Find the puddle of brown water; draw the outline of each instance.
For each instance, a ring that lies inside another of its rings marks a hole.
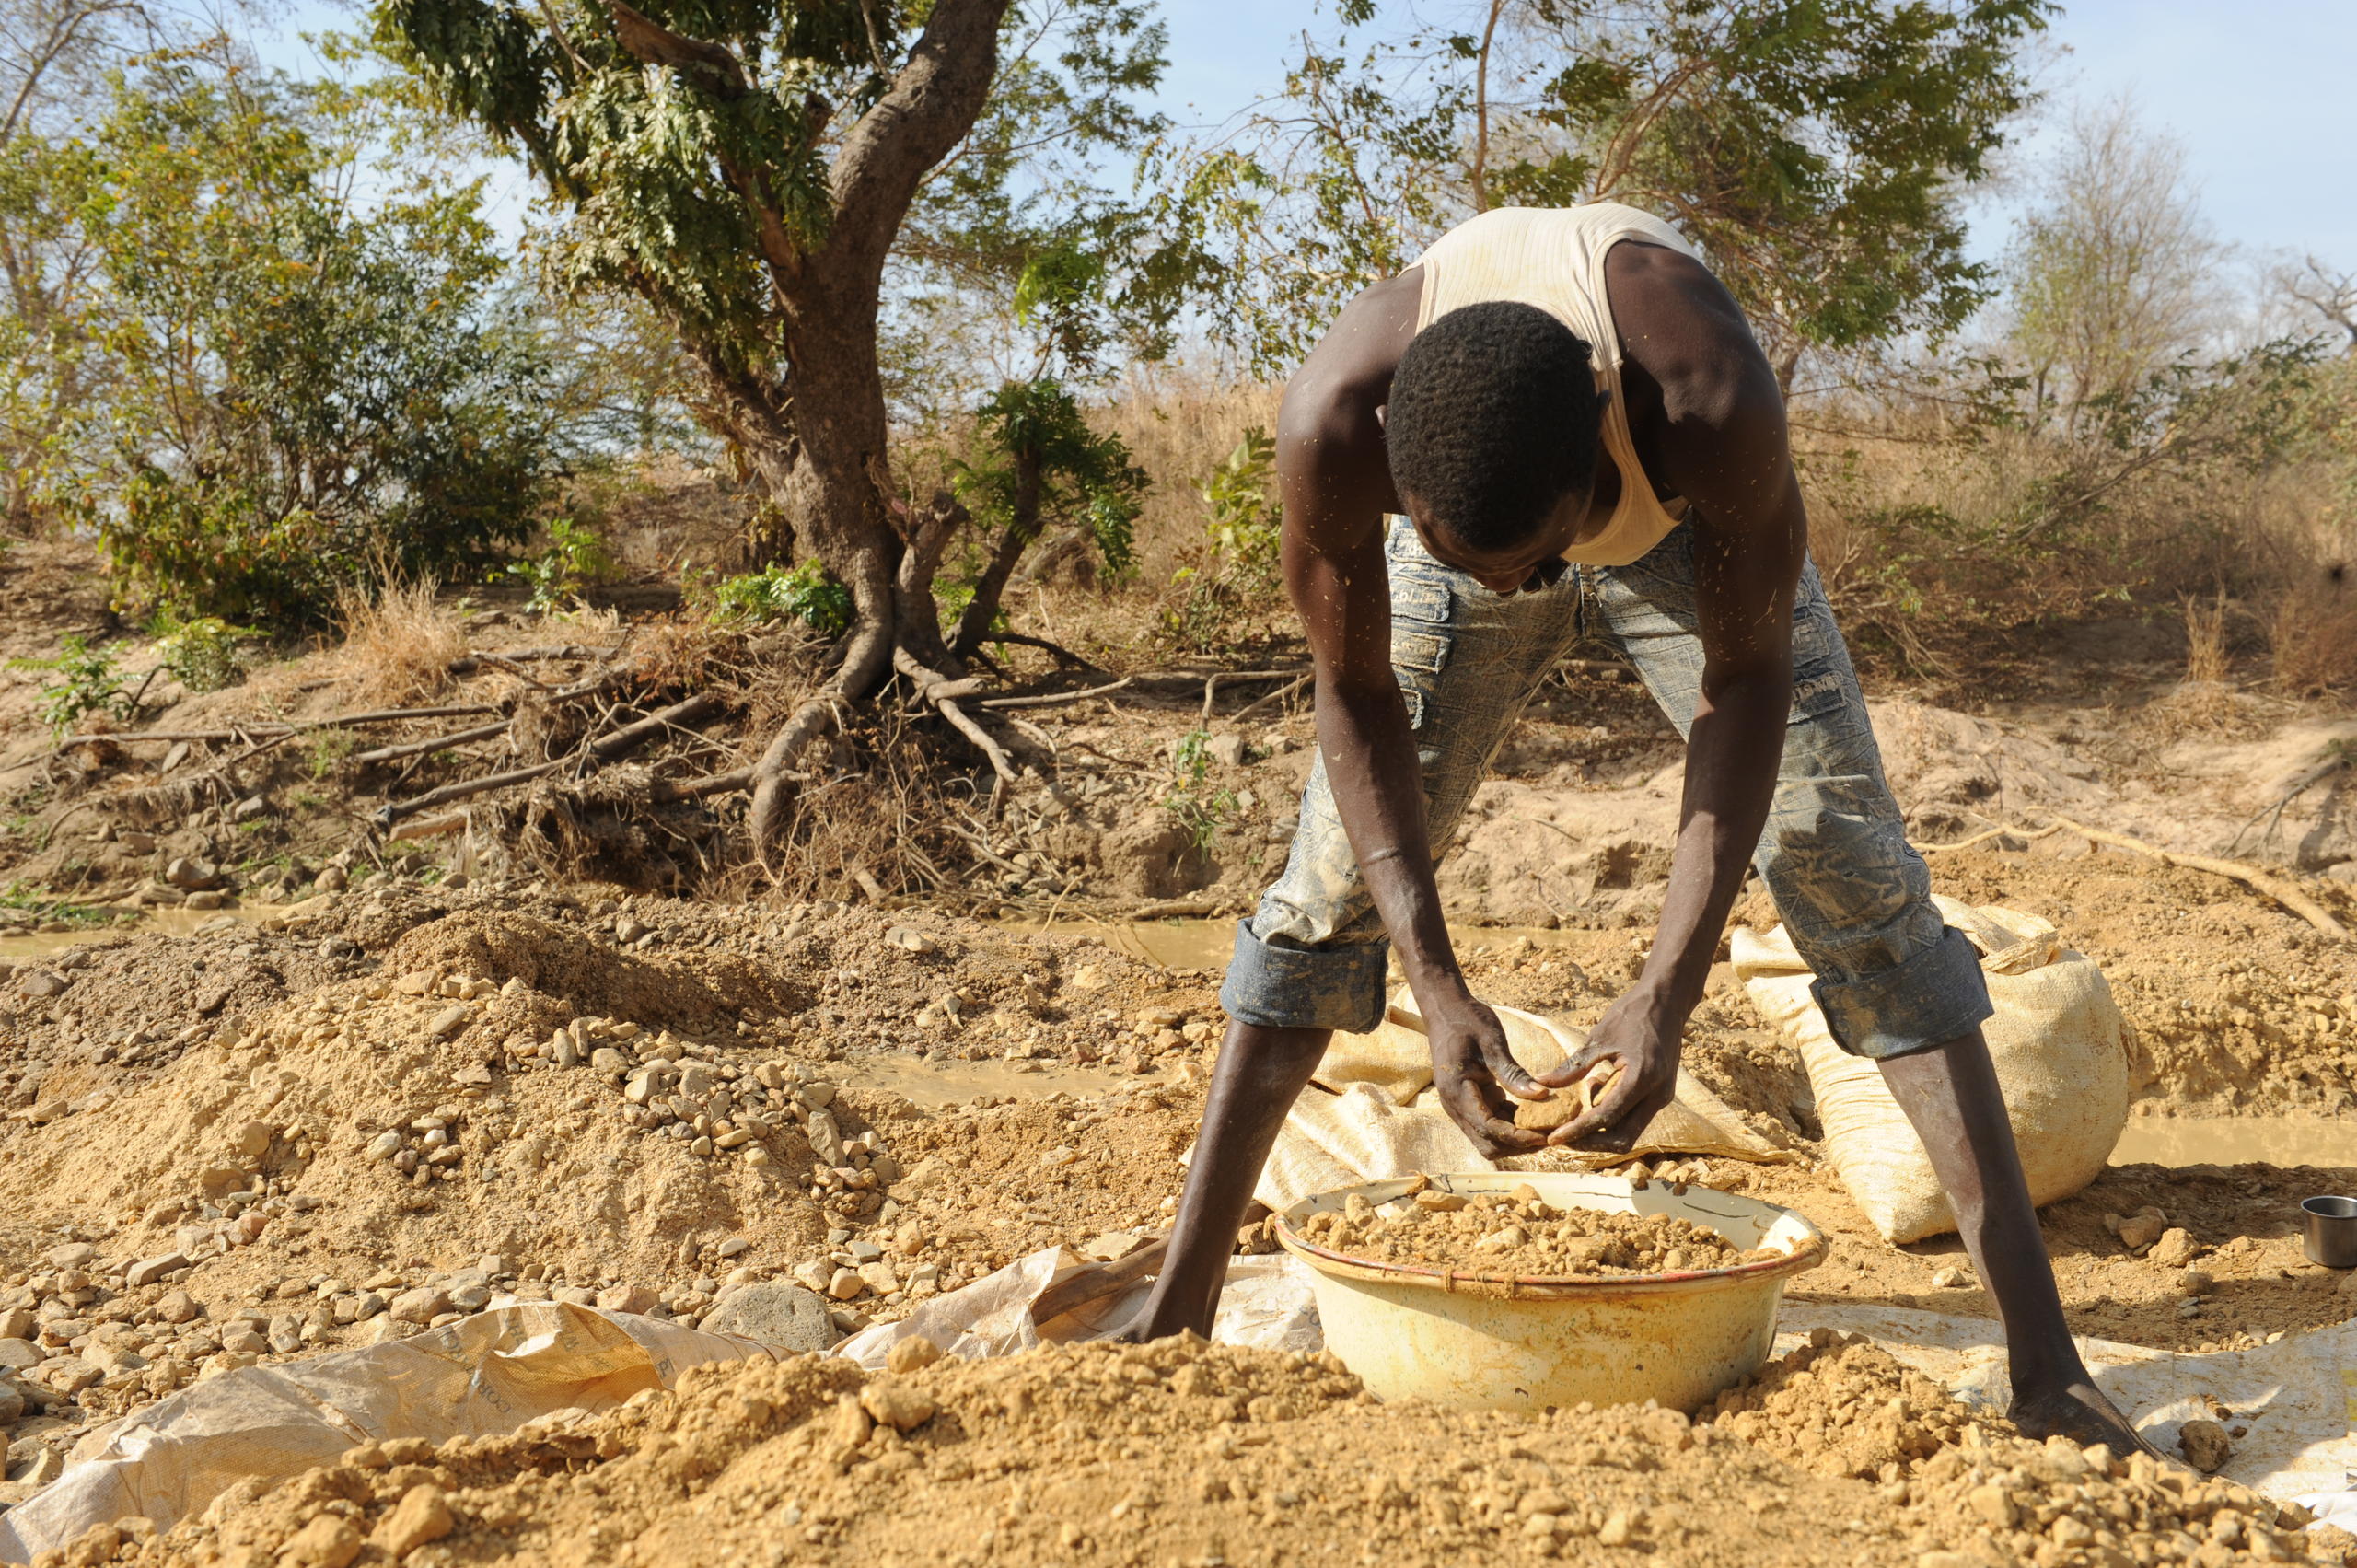
[[[164,908],[146,912],[135,923],[94,925],[67,932],[0,936],[0,958],[27,961],[119,936],[141,935],[188,935],[225,915],[243,924],[256,924],[290,906],[248,905],[235,908],[201,911]]]
[[[2112,1165],[2152,1164],[2175,1167],[2200,1165],[2261,1164],[2281,1167],[2305,1166],[2357,1168],[2357,1123],[2310,1117],[2255,1116],[2202,1118],[2131,1117],[2109,1160]]]
[[[1004,1060],[935,1062],[878,1056],[844,1063],[839,1077],[847,1086],[875,1088],[893,1092],[922,1107],[932,1109],[966,1103],[985,1095],[1033,1101],[1061,1092],[1087,1097],[1100,1096],[1120,1086],[1155,1083],[1167,1074],[1138,1075],[1043,1061],[1030,1066]]]

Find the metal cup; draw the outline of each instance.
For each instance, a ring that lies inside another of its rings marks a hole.
[[[2305,1199],[2301,1205],[2304,1221],[2303,1252],[2309,1260],[2330,1269],[2357,1269],[2357,1198],[2343,1196],[2317,1196]]]

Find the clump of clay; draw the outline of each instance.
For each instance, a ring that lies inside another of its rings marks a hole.
[[[1642,1215],[1549,1205],[1527,1183],[1509,1193],[1457,1194],[1429,1189],[1376,1207],[1362,1195],[1352,1195],[1345,1210],[1316,1213],[1304,1223],[1304,1233],[1318,1247],[1376,1261],[1527,1277],[1637,1275],[1715,1269],[1782,1256],[1769,1250],[1744,1251],[1707,1227],[1667,1214]]]
[[[1973,1421],[1969,1412],[1928,1378],[1906,1367],[1879,1346],[1819,1328],[1807,1343],[1719,1397],[1707,1414],[1716,1424],[1796,1466],[1822,1475],[1891,1480],[1958,1440]]]

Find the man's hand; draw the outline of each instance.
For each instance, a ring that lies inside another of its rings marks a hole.
[[[1625,993],[1606,1011],[1584,1048],[1562,1073],[1549,1074],[1549,1078],[1576,1083],[1599,1063],[1613,1062],[1619,1065],[1619,1077],[1593,1107],[1554,1130],[1546,1142],[1559,1146],[1625,1123],[1624,1146],[1673,1096],[1680,1057],[1683,1019],[1658,994],[1642,987]]]
[[[1494,1012],[1460,988],[1434,1006],[1419,998],[1431,1051],[1435,1089],[1447,1113],[1486,1158],[1529,1152],[1546,1146],[1545,1134],[1515,1126],[1513,1097],[1532,1100],[1545,1098],[1549,1088],[1517,1063],[1509,1051],[1505,1033]]]

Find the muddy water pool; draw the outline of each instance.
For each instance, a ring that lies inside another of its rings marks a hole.
[[[2177,1118],[2132,1115],[2110,1158],[2111,1165],[2150,1164],[2177,1167],[2202,1165],[2263,1164],[2278,1167],[2357,1167],[2357,1121],[2281,1115],[2273,1116]]]

